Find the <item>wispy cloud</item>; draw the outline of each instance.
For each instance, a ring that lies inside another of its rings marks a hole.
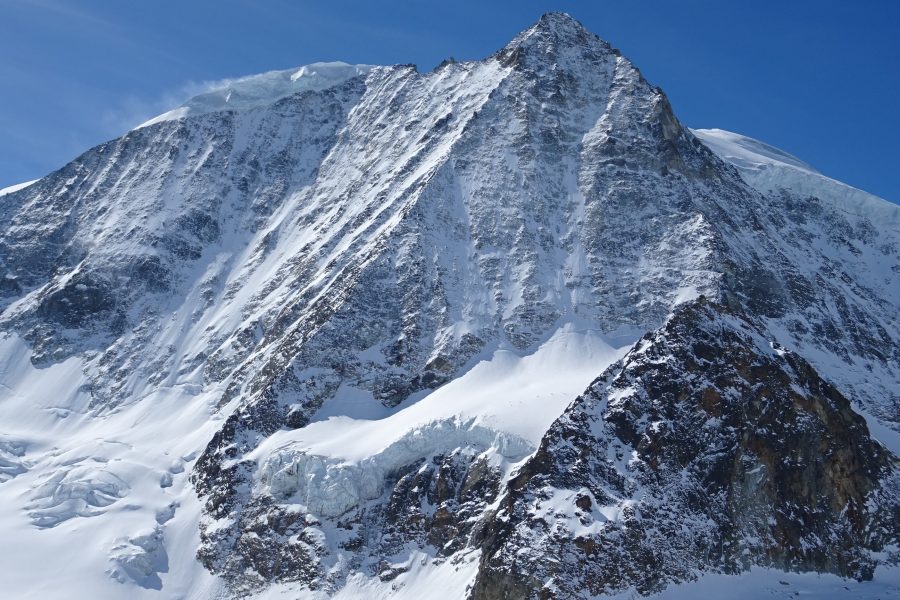
[[[171,90],[166,91],[153,98],[149,98],[133,96],[126,97],[119,106],[106,110],[101,117],[101,126],[108,136],[113,137],[120,135],[157,116],[178,107],[194,96],[227,86],[238,78],[197,82],[189,81]]]

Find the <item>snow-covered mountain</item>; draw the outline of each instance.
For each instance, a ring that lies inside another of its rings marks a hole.
[[[475,62],[447,62],[424,74],[409,65],[387,67],[325,63],[235,80],[94,149],[36,183],[0,192],[0,529],[15,551],[0,554],[5,589],[15,597],[84,598],[349,597],[569,598],[605,594],[675,594],[756,568],[754,585],[780,594],[803,587],[855,597],[898,590],[900,402],[900,207],[836,182],[770,145],[718,130],[690,131],[677,121],[666,98],[625,57],[565,14],[547,14],[491,57]]]

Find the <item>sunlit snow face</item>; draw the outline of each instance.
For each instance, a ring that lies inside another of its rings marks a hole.
[[[245,110],[271,104],[282,98],[304,91],[320,91],[340,84],[354,77],[364,75],[375,67],[371,65],[352,65],[341,62],[319,62],[293,69],[267,72],[262,74],[211,83],[210,90],[192,98],[179,107],[156,117],[142,124],[138,128],[145,127],[156,123],[225,110]]]

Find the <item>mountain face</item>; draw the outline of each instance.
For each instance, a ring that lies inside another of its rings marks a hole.
[[[608,368],[554,423],[535,452],[511,479],[496,512],[488,520],[473,598],[538,597],[587,597],[634,588],[643,595],[690,578],[696,569],[738,572],[758,563],[786,570],[831,571],[846,577],[871,578],[875,566],[870,551],[898,544],[897,459],[869,436],[864,420],[852,410],[848,401],[803,359],[772,342],[745,317],[702,299],[679,306],[664,327],[643,337],[622,360]]]
[[[0,384],[0,528],[30,553],[58,543],[52,579],[43,590],[17,556],[1,559],[18,596],[78,587],[89,597],[208,597],[274,594],[421,597],[430,590],[470,598],[584,597],[633,590],[646,595],[709,573],[735,574],[757,567],[868,579],[896,571],[899,526],[897,456],[900,425],[900,208],[829,179],[776,148],[719,130],[691,131],[678,122],[663,92],[649,84],[626,58],[565,14],[547,14],[494,55],[478,62],[447,62],[425,74],[410,66],[320,64],[236,80],[87,153],[53,174],[0,197]]]

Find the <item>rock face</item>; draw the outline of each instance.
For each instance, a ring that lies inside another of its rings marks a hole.
[[[273,581],[298,583],[307,589],[333,593],[345,585],[347,577],[355,572],[371,573],[385,583],[417,567],[413,558],[422,548],[434,553],[430,563],[437,566],[459,554],[470,552],[468,541],[473,530],[481,527],[481,518],[500,491],[501,473],[491,452],[476,448],[458,448],[447,454],[428,456],[383,475],[377,483],[385,489],[372,499],[356,504],[336,515],[322,506],[299,501],[290,489],[258,494],[241,511],[240,520],[230,527],[208,532],[198,557],[209,570],[225,579],[234,593],[243,594],[260,590]],[[341,557],[351,557],[348,565]]]
[[[648,592],[703,571],[736,572],[753,564],[866,577],[897,534],[894,456],[870,439],[860,411],[889,442],[900,424],[900,208],[826,179],[796,160],[751,144],[759,163],[732,152],[738,142],[682,127],[662,91],[648,83],[626,57],[565,14],[547,14],[491,57],[473,62],[446,61],[428,73],[413,67],[321,64],[243,79],[151,121],[0,200],[0,347],[0,424],[0,483],[48,536],[86,518],[114,524],[123,505],[147,518],[108,538],[118,540],[112,568],[115,579],[153,589],[211,577],[223,594],[251,594],[273,585],[328,594],[365,579],[395,589],[451,566],[479,598],[625,590]],[[514,369],[557,356],[554,366],[582,359],[575,337],[611,349],[562,401],[546,390],[545,370]],[[472,407],[473,387],[429,402],[489,366],[510,378]],[[576,394],[636,342],[636,347],[545,431]],[[188,576],[178,558],[187,544],[206,570]],[[170,541],[178,530],[199,531],[199,541]],[[134,500],[153,480],[153,500]]]
[[[664,327],[643,337],[624,359],[608,368],[550,429],[538,450],[512,478],[495,514],[489,516],[484,536],[480,570],[471,598],[579,598],[635,589],[643,595],[696,576],[697,571],[739,572],[754,565],[832,573],[855,578],[870,578],[875,564],[872,553],[897,543],[900,514],[897,459],[870,437],[864,420],[851,409],[849,402],[802,358],[767,340],[760,328],[741,315],[702,299],[678,308]]]

